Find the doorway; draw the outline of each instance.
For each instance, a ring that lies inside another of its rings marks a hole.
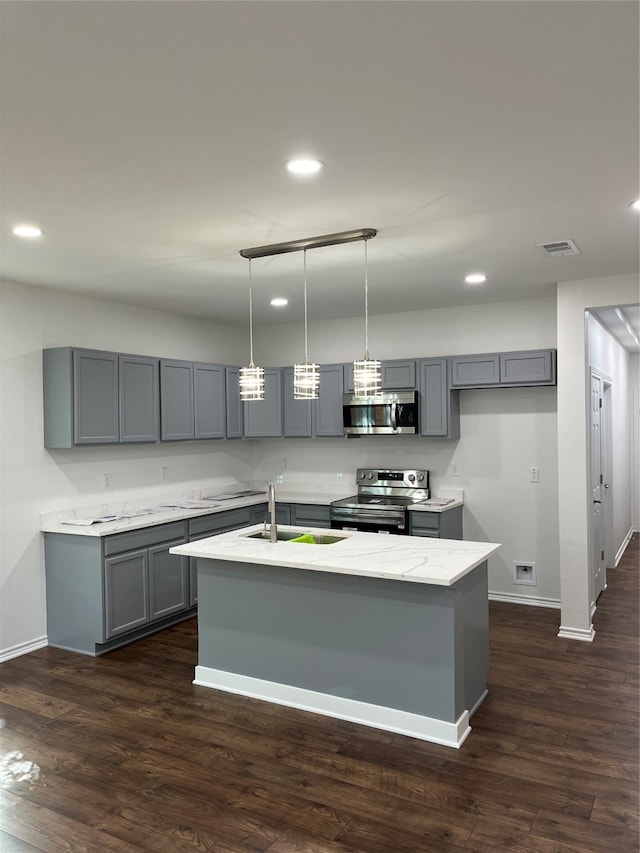
[[[590,522],[590,586],[592,615],[595,610],[599,596],[606,587],[606,567],[611,563],[612,533],[611,479],[612,463],[611,381],[592,368],[590,372],[590,439],[589,492],[591,497]]]

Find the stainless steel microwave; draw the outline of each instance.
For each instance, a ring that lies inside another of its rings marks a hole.
[[[419,432],[418,391],[405,391],[383,392],[378,395],[369,397],[359,397],[349,394],[343,396],[343,421],[344,431],[347,436],[414,434]]]

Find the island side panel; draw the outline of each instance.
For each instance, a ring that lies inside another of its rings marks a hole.
[[[464,667],[464,625],[462,609],[464,596],[458,588],[214,560],[198,559],[199,613],[199,666],[206,667],[388,707],[454,723],[465,710]]]
[[[486,696],[489,671],[489,612],[488,589],[488,569],[486,560],[462,579],[458,585],[462,594],[461,611],[463,626],[463,658],[465,707],[472,713]]]

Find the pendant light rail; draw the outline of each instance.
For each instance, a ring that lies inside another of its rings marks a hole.
[[[377,229],[371,228],[365,228],[297,240],[240,250],[239,254],[244,258],[249,260],[257,258],[317,248],[370,239],[377,235]]]

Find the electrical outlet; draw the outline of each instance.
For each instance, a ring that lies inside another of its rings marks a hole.
[[[457,463],[453,463],[451,466],[451,476],[454,477],[458,477],[459,475],[459,467]]]
[[[111,474],[104,474],[103,477],[103,486],[106,490],[111,488]]]
[[[540,469],[537,467],[529,467],[529,483],[540,483]]]
[[[162,466],[160,470],[161,481],[165,481],[167,478],[167,468],[166,466]]]

